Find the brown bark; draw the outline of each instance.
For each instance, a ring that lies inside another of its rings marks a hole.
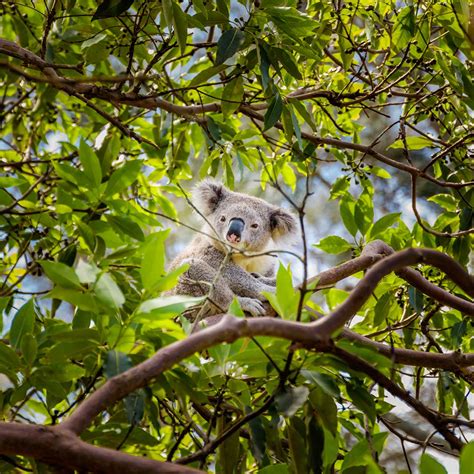
[[[167,473],[193,474],[203,472],[188,467],[178,466],[172,463],[157,461],[141,457],[134,456],[115,450],[94,446],[81,440],[69,431],[58,427],[53,427],[0,422],[0,453],[10,455],[21,455],[33,458],[53,466],[87,472],[110,474],[134,473],[138,474]]]

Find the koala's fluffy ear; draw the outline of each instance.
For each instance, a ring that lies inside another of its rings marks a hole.
[[[206,216],[212,214],[220,203],[230,192],[227,188],[220,183],[210,179],[202,182],[194,189],[193,196],[194,202],[197,208]]]
[[[272,238],[275,243],[291,240],[296,237],[297,233],[297,223],[295,218],[292,214],[285,210],[281,208],[277,208],[270,213],[270,226],[272,234]]]

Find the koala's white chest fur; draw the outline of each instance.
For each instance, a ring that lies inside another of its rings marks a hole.
[[[275,259],[268,255],[254,256],[256,257],[239,254],[232,255],[232,260],[235,264],[239,266],[248,272],[252,273],[253,272],[258,273],[262,275],[273,273]]]

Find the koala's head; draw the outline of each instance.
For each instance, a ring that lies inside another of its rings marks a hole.
[[[261,199],[244,194],[231,191],[216,181],[206,180],[196,187],[194,194],[194,200],[200,212],[204,215],[215,230],[221,240],[241,250],[257,252],[266,250],[272,241],[277,245],[295,235],[297,231],[297,224],[293,215],[282,208],[272,205]]]

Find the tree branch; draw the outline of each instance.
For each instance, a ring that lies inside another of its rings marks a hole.
[[[131,472],[139,474],[162,473],[193,474],[202,472],[191,468],[131,455],[115,450],[94,446],[83,441],[70,432],[58,427],[52,427],[22,424],[13,422],[5,423],[0,421],[0,453],[26,456],[34,458],[51,465],[86,472],[103,473],[105,474]]]

